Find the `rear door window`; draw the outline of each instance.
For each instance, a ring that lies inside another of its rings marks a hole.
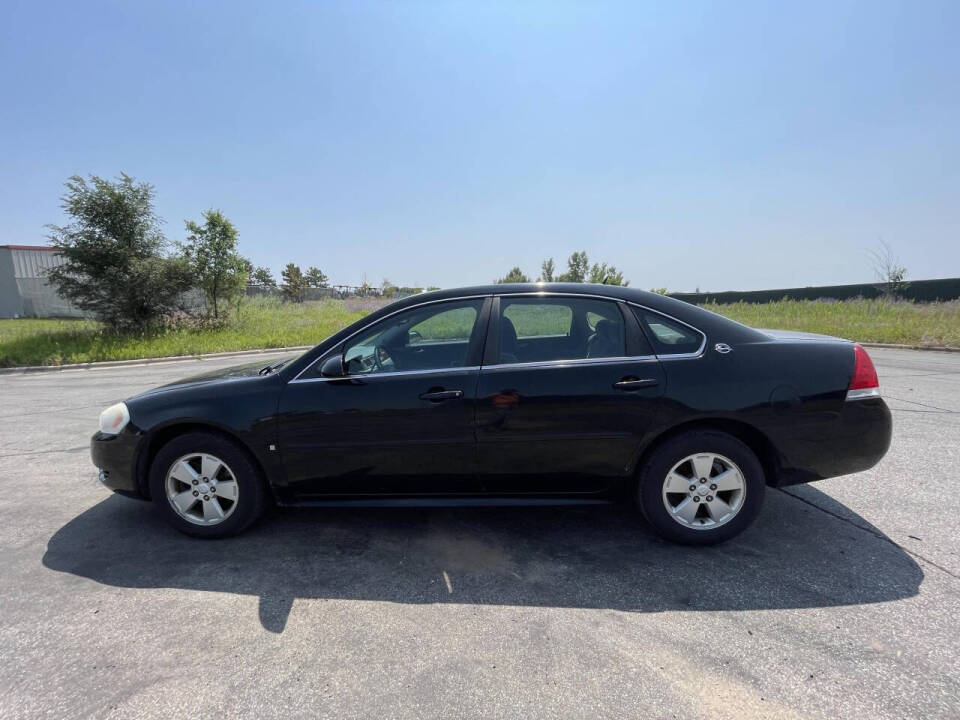
[[[499,363],[503,364],[625,356],[625,329],[623,317],[617,304],[613,302],[584,298],[501,297],[499,331],[500,329]]]

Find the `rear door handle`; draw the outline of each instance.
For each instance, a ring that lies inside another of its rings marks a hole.
[[[426,392],[419,395],[420,399],[436,402],[452,399],[460,399],[463,395],[463,390],[445,390],[443,391],[436,391]]]
[[[658,384],[658,380],[655,378],[649,378],[641,379],[628,377],[614,383],[613,386],[615,389],[627,391],[640,389],[646,387],[651,387]]]

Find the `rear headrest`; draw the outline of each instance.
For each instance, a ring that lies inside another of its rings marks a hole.
[[[511,320],[505,316],[501,317],[500,332],[500,337],[501,349],[506,348],[511,348],[515,346],[517,341],[517,335],[515,327]]]
[[[618,325],[610,320],[602,319],[596,322],[595,330],[597,337],[606,341],[615,342],[619,339],[619,334]]]

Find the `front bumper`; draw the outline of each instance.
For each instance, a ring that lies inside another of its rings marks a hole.
[[[125,430],[116,435],[110,435],[98,432],[91,437],[91,457],[94,465],[100,470],[99,479],[108,488],[123,495],[140,499],[145,499],[139,486],[136,469],[139,445],[142,438],[136,434]]]

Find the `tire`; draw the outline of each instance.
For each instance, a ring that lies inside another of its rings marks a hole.
[[[719,431],[691,431],[671,438],[655,449],[640,470],[636,499],[645,518],[660,536],[673,542],[688,545],[711,545],[725,541],[741,533],[755,520],[762,506],[766,483],[763,468],[754,452],[739,439]]]
[[[246,450],[232,440],[211,432],[195,431],[176,437],[161,448],[153,460],[149,476],[150,493],[157,510],[170,525],[188,535],[201,538],[219,538],[234,535],[244,530],[262,515],[267,505],[267,491],[264,479]],[[213,476],[206,478],[204,471]]]

